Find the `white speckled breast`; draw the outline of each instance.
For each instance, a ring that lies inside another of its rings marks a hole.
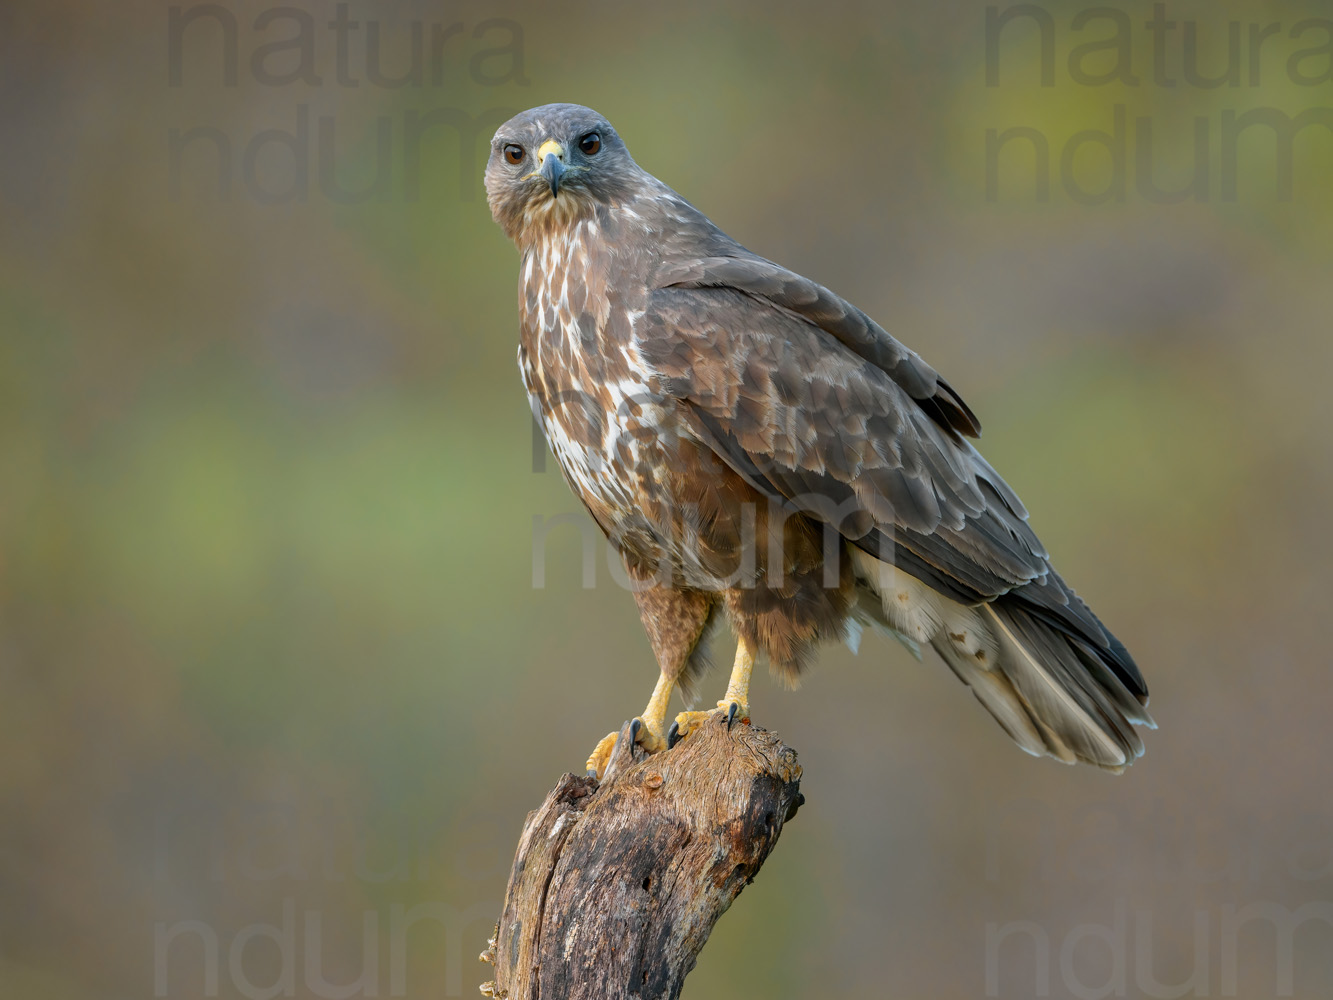
[[[585,221],[532,247],[525,256],[521,272],[522,337],[518,359],[533,411],[570,485],[583,497],[613,541],[637,549],[649,549],[653,558],[659,557],[661,532],[645,513],[645,500],[664,489],[657,475],[670,464],[661,443],[674,437],[675,403],[654,390],[652,377],[627,334],[635,314],[625,311],[619,336],[608,328],[613,297],[596,285],[598,269],[589,265],[599,251],[597,223]]]

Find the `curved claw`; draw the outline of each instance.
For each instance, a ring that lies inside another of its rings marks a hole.
[[[635,717],[630,724],[631,747],[637,745],[650,754],[659,752],[667,748],[665,740],[661,734],[660,729],[661,723],[654,724],[640,717]]]
[[[733,721],[736,717],[739,710],[739,704],[733,701],[728,705],[727,720],[727,728],[729,730]]]
[[[590,755],[585,765],[586,773],[600,780],[605,770],[619,735],[617,731],[608,734],[599,742]]]
[[[673,722],[667,734],[667,746],[668,750],[672,749],[681,738],[679,722]]]

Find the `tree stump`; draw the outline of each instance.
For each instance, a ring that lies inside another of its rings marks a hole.
[[[538,809],[528,815],[519,843],[496,933],[482,959],[495,965],[497,979],[480,987],[484,995],[515,1000],[572,1000],[576,998],[676,998],[718,918],[754,877],[802,801],[796,755],[773,732],[714,717],[670,751],[650,756],[631,742],[629,724],[622,730],[602,781],[566,773]]]

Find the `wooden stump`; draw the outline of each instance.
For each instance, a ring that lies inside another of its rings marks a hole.
[[[621,733],[602,781],[566,773],[524,825],[495,936],[481,958],[496,965],[496,980],[481,987],[483,995],[521,1000],[581,998],[676,998],[715,922],[756,874],[801,802],[797,756],[773,732],[713,718],[670,751],[650,756],[630,742],[628,723]]]

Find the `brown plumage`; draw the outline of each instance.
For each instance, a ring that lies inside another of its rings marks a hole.
[[[725,619],[742,646],[728,698],[744,712],[750,653],[758,653],[779,676],[793,682],[821,639],[855,642],[863,625],[888,633],[914,649],[928,642],[1025,751],[1119,770],[1143,752],[1134,724],[1149,725],[1146,685],[1129,654],[1054,571],[1019,499],[966,439],[980,433],[977,418],[947,381],[862,312],[821,286],[747,251],[634,161],[610,124],[587,107],[551,104],[519,115],[497,131],[485,177],[491,212],[520,250],[520,368],[535,413],[569,483],[625,560],[663,679],[643,718],[642,739],[656,750],[667,694],[676,683],[691,697],[703,670],[705,638]]]

